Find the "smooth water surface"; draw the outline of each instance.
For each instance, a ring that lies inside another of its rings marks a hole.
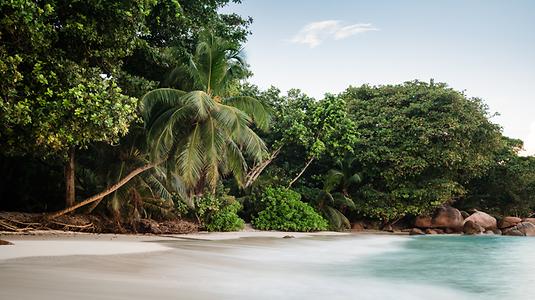
[[[351,235],[353,236],[297,239],[254,238],[222,241],[200,241],[174,240],[163,243],[171,250],[141,254],[94,256],[36,257],[0,261],[0,299],[144,299],[377,299],[506,299],[535,299],[535,238],[523,238],[492,236],[430,236],[412,237]]]

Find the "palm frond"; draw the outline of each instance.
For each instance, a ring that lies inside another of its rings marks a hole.
[[[349,229],[351,225],[349,221],[345,215],[338,210],[331,207],[326,207],[324,211],[324,214],[330,223],[333,228],[333,229],[340,230]]]
[[[154,119],[156,115],[169,108],[177,105],[181,102],[181,97],[187,93],[178,89],[166,88],[159,88],[149,92],[143,96],[140,102],[140,109],[143,118],[146,123]]]
[[[343,172],[339,171],[340,170],[330,169],[325,176],[324,181],[324,189],[329,192],[336,188],[337,187],[342,183],[344,176]]]
[[[181,100],[183,101],[183,105],[189,107],[193,108],[195,115],[196,120],[202,120],[206,119],[214,108],[216,103],[206,92],[202,91],[192,91],[182,96]]]
[[[267,130],[271,121],[271,109],[266,105],[260,101],[252,97],[246,96],[236,96],[234,97],[226,98],[224,102],[227,105],[235,107],[244,112],[251,118],[258,128],[262,130]]]
[[[185,183],[189,188],[193,188],[199,179],[201,178],[204,165],[202,144],[201,139],[201,133],[200,126],[201,126],[198,122],[194,127],[192,132],[188,138],[185,146],[183,150],[179,154],[177,162],[179,166],[181,175]]]
[[[357,208],[354,202],[351,198],[345,196],[341,193],[334,193],[333,195],[334,205],[338,206],[339,207],[343,206],[353,209]]]

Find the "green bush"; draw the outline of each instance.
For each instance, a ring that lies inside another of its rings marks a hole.
[[[302,231],[306,232],[313,231],[325,230],[329,227],[327,221],[309,205],[300,201],[301,195],[294,191],[284,188],[273,188],[269,187],[264,192],[261,200],[266,206],[252,221],[253,226],[258,229],[265,230],[298,231]]]
[[[201,197],[200,197],[195,200],[195,214],[204,229],[211,231],[235,231],[243,229],[244,225],[244,221],[240,218],[237,213],[241,208],[240,203],[236,201],[234,197],[230,196],[222,196],[218,197],[212,194],[207,194]]]

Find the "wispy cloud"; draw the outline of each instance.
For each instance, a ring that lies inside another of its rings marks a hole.
[[[328,39],[341,40],[357,34],[372,31],[378,31],[379,29],[368,23],[359,23],[348,25],[344,25],[338,20],[327,20],[325,21],[313,22],[306,25],[290,40],[294,43],[305,44],[312,48],[313,48],[319,45],[324,41]]]

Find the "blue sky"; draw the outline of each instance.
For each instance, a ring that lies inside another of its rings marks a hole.
[[[468,95],[483,98],[492,111],[501,113],[493,121],[503,126],[505,135],[523,139],[528,153],[535,154],[535,0],[488,1],[451,0],[447,1],[367,1],[243,0],[242,4],[228,6],[223,11],[253,17],[252,33],[245,47],[246,56],[254,74],[251,82],[265,88],[273,85],[285,91],[291,88],[298,88],[319,99],[326,92],[336,93],[342,91],[350,85],[399,83],[416,79],[427,81],[432,78],[437,82],[445,82],[455,89],[465,90]]]

